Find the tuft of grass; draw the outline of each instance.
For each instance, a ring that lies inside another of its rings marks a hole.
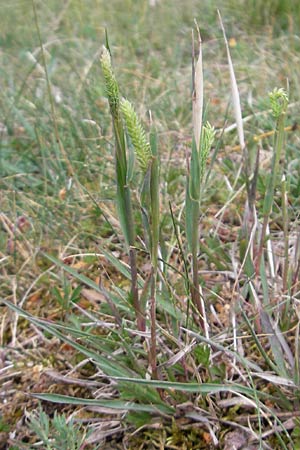
[[[289,66],[297,63],[298,39],[290,32],[273,39],[253,32],[245,36],[241,26],[236,24],[235,9],[221,8],[229,39],[215,39],[215,13],[210,2],[169,2],[127,1],[122,6],[115,0],[105,5],[99,0],[102,17],[94,6],[75,0],[62,7],[57,1],[47,7],[35,1],[39,34],[24,30],[23,42],[31,51],[23,54],[20,40],[14,42],[9,52],[0,55],[3,69],[1,148],[1,225],[0,232],[1,292],[4,308],[0,337],[6,359],[0,376],[11,381],[18,391],[22,381],[30,392],[38,375],[55,379],[34,396],[55,405],[67,404],[86,409],[95,445],[121,432],[126,442],[134,428],[138,437],[130,436],[132,448],[146,448],[152,435],[161,445],[225,447],[235,431],[242,429],[252,447],[291,448],[298,440],[299,320],[298,314],[299,268],[297,124],[299,81]],[[190,47],[187,41],[192,16],[202,15],[204,23],[198,50],[193,49],[192,91],[190,95]],[[20,421],[12,405],[29,406],[26,398],[13,402],[15,390],[8,391],[4,422]],[[106,21],[112,41],[121,45],[99,50],[99,25]],[[289,102],[284,91],[272,89],[290,75]],[[205,429],[193,434],[200,413]],[[12,32],[4,27],[4,40],[9,47]],[[23,10],[34,30],[33,15]],[[121,32],[130,37],[124,48]],[[150,124],[142,120],[149,108]],[[52,421],[46,418],[43,423],[51,429]],[[272,91],[271,105],[266,93]],[[239,25],[249,17],[239,17]],[[156,426],[163,421],[163,432]],[[275,105],[277,117],[271,115]]]

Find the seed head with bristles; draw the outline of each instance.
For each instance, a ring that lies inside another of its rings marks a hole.
[[[200,158],[200,177],[201,181],[203,181],[206,165],[209,153],[214,140],[215,134],[215,130],[208,121],[207,123],[203,126],[202,133],[201,147]]]
[[[269,93],[269,97],[273,116],[277,119],[283,114],[285,114],[288,104],[289,100],[287,94],[283,88],[276,88],[271,92]]]
[[[141,169],[144,173],[147,171],[152,155],[150,145],[146,138],[145,130],[144,129],[133,107],[129,101],[122,98],[120,106],[130,138],[134,148],[137,159]]]
[[[119,114],[119,90],[118,86],[112,67],[111,61],[111,57],[108,49],[104,46],[101,54],[100,61],[101,66],[104,77],[105,83],[106,93],[109,103],[111,110],[112,115],[115,119]]]

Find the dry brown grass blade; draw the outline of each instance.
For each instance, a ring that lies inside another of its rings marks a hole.
[[[201,133],[202,127],[203,105],[203,75],[202,52],[202,44],[200,32],[198,24],[195,19],[196,29],[197,29],[199,46],[198,53],[198,57],[195,65],[193,64],[193,71],[194,69],[193,78],[193,93],[192,97],[193,121],[193,128],[194,136],[197,148],[198,151],[200,147]],[[193,63],[195,57],[194,52],[194,35],[193,38]]]
[[[241,149],[245,149],[245,142],[243,124],[239,92],[237,84],[233,65],[231,57],[228,43],[224,27],[219,9],[218,14],[221,28],[223,33],[227,54],[227,58],[229,67],[230,76],[233,105],[238,134]]]

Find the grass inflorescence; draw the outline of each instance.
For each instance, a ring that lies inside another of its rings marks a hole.
[[[34,26],[34,33],[16,21],[16,36],[23,32],[23,40],[13,39],[12,30],[3,27],[3,43],[12,52],[0,55],[9,69],[3,75],[0,164],[1,174],[0,280],[2,308],[0,377],[4,387],[5,407],[0,410],[0,433],[8,448],[62,448],[68,440],[70,448],[153,448],[153,442],[162,448],[297,448],[299,444],[299,241],[298,230],[299,166],[297,152],[299,144],[297,119],[299,80],[289,67],[298,50],[296,7],[286,0],[284,13],[289,25],[279,16],[271,19],[269,5],[262,5],[264,25],[272,28],[266,36],[251,28],[255,17],[251,12],[240,20],[241,28],[235,23],[240,2],[230,1],[219,12],[220,32],[216,33],[217,16],[208,1],[201,17],[195,2],[127,1],[122,9],[118,0],[105,5],[99,33],[99,14],[78,0],[66,3],[63,9],[54,2],[47,10],[36,0],[30,18],[20,2],[19,12]],[[190,32],[195,14],[202,22],[194,21],[195,33],[190,44]],[[124,46],[123,31],[132,36]],[[171,38],[178,29],[182,30],[176,39]],[[98,33],[105,45],[100,49]],[[9,16],[18,12],[9,8]]]

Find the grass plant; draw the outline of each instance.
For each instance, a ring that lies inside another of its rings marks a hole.
[[[131,169],[128,165],[126,150],[126,139],[122,120],[118,86],[113,73],[108,45],[104,47],[101,59],[101,65],[105,79],[106,91],[109,102],[113,125],[116,144],[115,159],[115,165],[117,184],[117,200],[118,214],[124,238],[129,250],[129,254],[131,271],[131,292],[132,300],[136,313],[138,330],[145,331],[145,321],[140,303],[137,282],[137,267],[135,245],[136,234],[133,219],[131,196],[129,173]],[[140,135],[133,140],[137,146],[139,161],[143,162],[143,167],[147,169],[147,163],[145,159],[144,150],[145,142],[140,143]],[[132,118],[132,112],[127,113],[127,119]],[[125,106],[123,101],[123,111]]]
[[[297,124],[299,79],[288,67],[297,53],[298,40],[291,26],[278,37],[244,36],[241,28],[232,26],[236,17],[223,4],[220,39],[215,39],[216,15],[205,2],[207,22],[201,17],[201,35],[196,21],[197,42],[190,53],[189,33],[197,2],[159,2],[128,0],[120,13],[118,0],[113,0],[103,8],[102,49],[96,43],[96,15],[85,3],[75,0],[62,7],[53,2],[46,11],[41,3],[34,0],[32,18],[36,33],[24,29],[23,44],[16,39],[10,55],[0,55],[12,72],[3,76],[1,134],[1,217],[0,242],[2,323],[0,380],[4,382],[6,409],[0,409],[5,443],[10,448],[67,448],[153,448],[153,441],[161,448],[229,448],[233,441],[238,448],[297,448],[299,444],[299,258]],[[122,47],[121,28],[132,35],[128,44]],[[8,47],[12,34],[4,26],[2,40]],[[25,45],[32,50],[22,55],[22,67],[15,57]],[[275,86],[286,86],[285,76],[290,75],[289,92]],[[21,411],[24,405],[34,412],[26,418]],[[169,41],[180,22],[181,35]],[[111,34],[109,43],[103,22]],[[84,426],[69,418],[75,415]],[[261,72],[255,62],[259,55]]]

